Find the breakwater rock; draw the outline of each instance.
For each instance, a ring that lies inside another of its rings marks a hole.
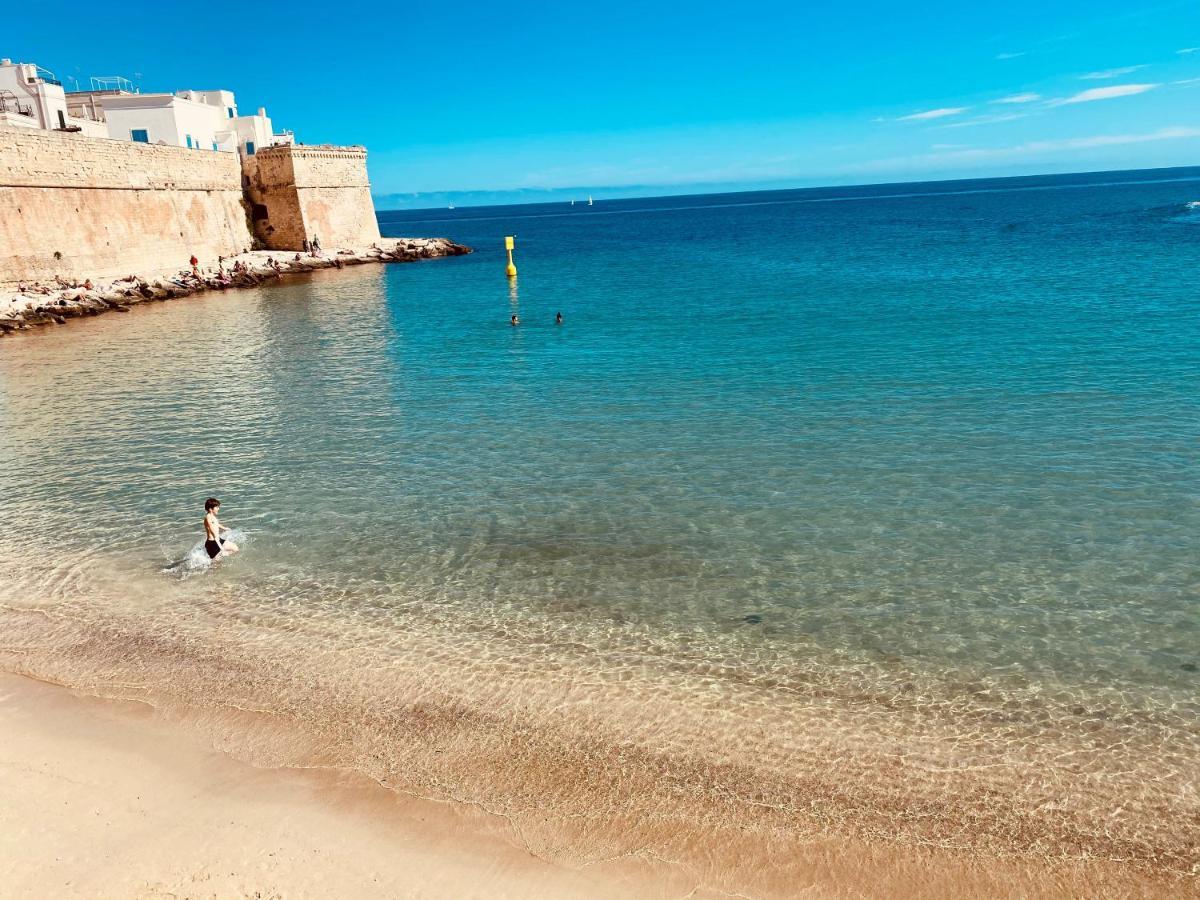
[[[407,262],[468,254],[472,249],[444,238],[386,238],[365,249],[343,249],[315,253],[290,253],[286,251],[251,251],[217,259],[215,265],[184,269],[174,275],[142,276],[132,274],[124,278],[102,283],[57,280],[49,283],[20,283],[11,289],[0,288],[0,336],[40,326],[66,324],[69,319],[97,315],[107,312],[128,312],[132,305],[147,302],[161,302],[209,291],[252,287],[316,271],[370,263]]]

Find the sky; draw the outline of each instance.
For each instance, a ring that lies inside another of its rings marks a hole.
[[[301,143],[366,144],[373,190],[382,208],[578,197],[924,180],[1200,164],[1200,0],[1082,0],[782,2],[763,0],[744,7],[727,2],[495,2],[248,5],[215,0],[185,11],[132,0],[115,6],[61,2],[54,17],[29,17],[0,40],[0,55],[50,68],[69,89],[93,75],[124,75],[149,90],[233,89],[243,111],[265,106],[277,129],[292,129]]]

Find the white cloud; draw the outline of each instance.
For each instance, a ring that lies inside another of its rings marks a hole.
[[[1028,113],[999,113],[973,117],[967,120],[939,126],[943,128],[958,128],[979,125],[992,124],[1016,120],[1028,117]]]
[[[995,56],[995,60],[1008,60],[1018,58],[1027,54],[1023,51],[1021,52],[1014,52],[1000,53]]]
[[[1196,78],[1192,78],[1173,81],[1170,83],[1173,85],[1186,85],[1200,83],[1200,77]]]
[[[1095,148],[1170,140],[1200,138],[1200,127],[1172,126],[1148,133],[1134,134],[1099,135],[1055,140],[1035,141],[1007,147],[987,148],[971,148],[941,151],[913,156],[874,160],[847,167],[844,171],[897,171],[905,169],[926,169],[932,166],[967,165],[994,160],[1007,160]]]
[[[961,114],[971,107],[949,107],[947,108],[939,108],[920,112],[900,117],[895,121],[920,121],[936,119]]]
[[[1194,53],[1200,51],[1200,47],[1191,47],[1185,48],[1175,51],[1178,53],[1176,54],[1184,55]]]
[[[979,156],[1002,156],[1075,150],[1106,146],[1123,145],[1175,139],[1200,137],[1200,127],[1173,126],[1142,134],[1104,135],[1030,142],[1012,147],[957,151],[953,154],[941,154],[946,155],[964,156],[968,154]]]
[[[1036,93],[1028,92],[1023,92],[1010,95],[991,101],[992,103],[1007,104],[1019,104],[1033,102],[1041,99],[1041,95]]]
[[[1131,66],[1121,67],[1093,72],[1078,76],[1082,80],[1106,80],[1131,73],[1147,67],[1144,64]]]
[[[960,144],[939,143],[931,145],[931,149],[937,151],[968,149],[970,145]]]
[[[1144,93],[1161,85],[1153,83],[1131,84],[1089,89],[1068,97],[1050,101],[1053,106],[1096,101]]]

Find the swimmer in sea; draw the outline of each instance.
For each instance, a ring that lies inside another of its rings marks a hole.
[[[215,560],[218,556],[229,555],[238,551],[238,546],[230,540],[221,538],[220,533],[231,531],[228,527],[221,525],[217,517],[220,506],[220,500],[209,497],[205,502],[204,526],[205,530],[205,550],[210,558]]]
[[[557,312],[556,311],[555,322],[556,325],[563,325],[563,317],[561,311]]]
[[[516,314],[512,314],[510,318],[510,325],[517,326],[521,323],[519,318]]]

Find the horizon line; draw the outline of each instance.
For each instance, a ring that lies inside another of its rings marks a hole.
[[[576,192],[585,196],[602,192],[610,193],[604,201],[715,195],[764,193],[783,191],[813,191],[858,188],[883,188],[895,186],[949,184],[984,181],[1013,181],[1046,178],[1143,172],[1161,172],[1200,169],[1200,161],[1193,165],[1111,169],[1091,169],[1067,172],[1043,172],[1014,175],[979,175],[968,177],[857,182],[803,185],[792,187],[733,187],[740,182],[700,182],[680,184],[678,190],[672,192],[670,184],[632,184],[616,186],[606,186],[480,189],[448,190],[411,193],[397,192],[371,195],[376,204],[391,198],[408,197],[415,201],[424,197],[435,198],[468,197],[473,194],[486,195],[556,194]],[[544,205],[548,200],[517,200],[510,202],[464,203],[464,208],[478,208]],[[409,212],[445,210],[441,204],[427,207],[387,208],[377,207],[376,212]],[[669,191],[661,194],[639,193],[620,196],[619,192],[632,192],[652,189]],[[740,183],[747,185],[769,185],[772,181]],[[727,189],[716,189],[726,184],[731,186]]]

